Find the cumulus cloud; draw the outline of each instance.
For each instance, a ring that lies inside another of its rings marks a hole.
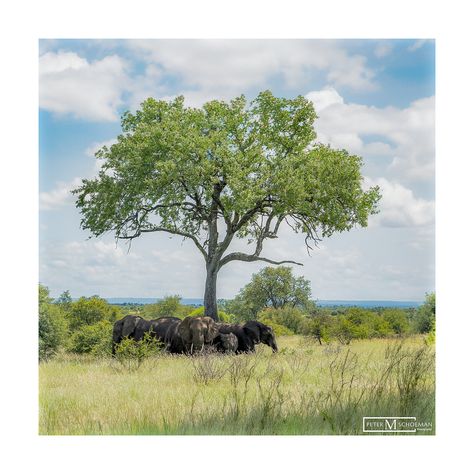
[[[39,65],[39,99],[40,107],[59,115],[71,115],[77,118],[95,121],[113,121],[117,119],[116,109],[122,104],[122,95],[128,85],[128,78],[126,74],[126,65],[123,59],[116,55],[107,56],[100,60],[90,62],[76,53],[60,51],[60,52],[48,52],[40,56]]]
[[[385,57],[391,53],[393,49],[393,45],[389,43],[385,42],[382,42],[377,44],[375,48],[374,53],[377,58],[381,58]]]
[[[202,296],[204,288],[204,262],[197,252],[192,252],[192,243],[184,243],[185,249],[178,250],[179,244],[176,239],[169,244],[166,237],[162,234],[133,244],[129,251],[128,245],[121,243],[117,244],[109,238],[97,240],[75,241],[47,244],[41,248],[40,280],[49,286],[53,294],[59,294],[66,289],[74,290],[74,296],[98,294],[104,297],[123,296],[161,297],[167,294],[182,293],[183,296],[191,297]],[[152,251],[151,245],[161,247],[162,251]]]
[[[381,155],[391,158],[390,171],[402,177],[414,180],[429,180],[433,179],[435,150],[434,127],[435,103],[434,96],[413,101],[407,108],[399,108],[391,106],[382,108],[345,102],[341,95],[333,88],[328,88],[321,91],[311,91],[305,96],[314,103],[316,111],[320,117],[315,126],[320,141],[341,148],[347,148],[350,152],[366,156],[374,156]]]
[[[58,182],[55,188],[47,192],[40,192],[39,197],[39,208],[43,211],[55,210],[65,205],[73,202],[74,198],[70,191],[81,184],[81,180],[78,176],[67,182]]]
[[[379,225],[387,227],[411,227],[426,226],[434,223],[435,215],[435,202],[415,197],[413,191],[396,182],[392,182],[384,178],[379,178],[375,179],[366,178],[364,183],[368,186],[378,185],[381,190],[382,198],[380,204],[380,212],[371,218],[371,224]]]
[[[212,90],[216,93],[226,93],[232,95],[250,87],[265,85],[272,76],[282,75],[287,84],[294,86],[303,84],[308,78],[308,72],[317,70],[326,74],[328,83],[360,90],[370,89],[374,87],[374,72],[368,67],[364,56],[349,54],[337,41],[287,40],[132,40],[125,43],[147,60],[160,66],[166,73],[178,76],[191,89],[197,87],[201,90]]]

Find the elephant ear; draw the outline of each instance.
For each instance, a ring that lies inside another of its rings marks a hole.
[[[260,327],[254,322],[249,322],[244,325],[243,329],[245,334],[250,337],[253,342],[255,343],[259,343],[260,341]]]
[[[219,326],[215,323],[213,319],[208,317],[203,317],[203,321],[207,327],[204,334],[206,344],[207,343],[211,343],[219,334]]]
[[[122,330],[122,336],[125,337],[132,335],[137,325],[141,318],[137,316],[127,316],[124,321],[124,322]]]
[[[187,343],[191,343],[192,342],[192,338],[191,323],[193,318],[191,317],[187,317],[181,321],[178,325],[177,331],[182,340]]]

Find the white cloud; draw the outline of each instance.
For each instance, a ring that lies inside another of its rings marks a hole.
[[[95,158],[95,153],[105,146],[109,148],[113,144],[117,143],[117,138],[112,139],[100,142],[94,142],[85,149],[85,152],[86,156],[90,157]]]
[[[435,101],[434,97],[425,98],[414,101],[407,108],[387,107],[381,108],[357,104],[345,103],[340,95],[334,89],[327,89],[320,91],[312,91],[305,96],[315,104],[315,108],[320,118],[314,124],[320,141],[336,147],[348,149],[351,153],[374,156],[380,155],[391,157],[390,171],[398,176],[413,180],[432,180],[434,173],[435,142],[434,133]]]
[[[420,39],[416,41],[407,48],[409,52],[413,52],[421,48],[428,40],[426,39]]]
[[[81,184],[81,179],[77,177],[68,182],[58,182],[56,186],[53,190],[46,192],[40,192],[39,197],[39,208],[43,211],[54,210],[72,202],[73,202],[74,198],[70,191]]]
[[[393,45],[390,44],[386,42],[381,42],[380,44],[379,42],[375,48],[374,53],[377,58],[381,58],[385,57],[391,53],[393,49]]]
[[[319,91],[312,91],[305,96],[311,101],[312,101],[318,114],[323,110],[328,107],[335,104],[343,104],[344,100],[334,88],[329,87]]]
[[[122,102],[122,95],[128,84],[128,79],[126,73],[126,65],[123,59],[116,55],[107,56],[100,60],[90,62],[75,53],[61,51],[56,53],[48,52],[41,56],[39,61],[40,107],[60,115],[71,115],[78,118],[96,121],[113,121],[117,119],[116,110]]]
[[[252,86],[264,86],[271,76],[282,75],[287,84],[294,86],[304,83],[308,78],[308,72],[316,70],[326,73],[328,82],[337,86],[345,86],[359,90],[374,88],[374,73],[366,64],[366,57],[359,55],[351,55],[335,41],[288,40],[132,40],[127,42],[128,46],[145,57],[149,61],[159,64],[166,73],[179,76],[187,86],[198,87],[202,90],[212,90],[216,93],[227,91],[230,96]]]
[[[415,197],[413,191],[396,182],[392,182],[384,178],[378,178],[374,180],[366,178],[364,183],[368,186],[379,185],[382,196],[379,206],[380,212],[370,218],[370,225],[380,225],[386,227],[410,227],[427,226],[434,223],[435,215],[435,202]]]

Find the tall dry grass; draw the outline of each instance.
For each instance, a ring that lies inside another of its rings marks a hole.
[[[279,338],[280,352],[274,355],[268,347],[259,347],[255,354],[233,356],[210,354],[194,357],[162,355],[146,359],[137,370],[131,371],[109,357],[102,359],[64,355],[40,365],[40,434],[361,434],[363,416],[416,416],[418,420],[433,423],[433,430],[423,434],[434,434],[435,383],[434,376],[434,350],[423,343],[423,339],[358,341],[348,346],[333,344],[321,346],[298,335]]]

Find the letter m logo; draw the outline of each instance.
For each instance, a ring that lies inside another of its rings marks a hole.
[[[397,421],[396,419],[388,420],[390,419],[385,419],[385,424],[386,430],[396,430],[397,428]]]

